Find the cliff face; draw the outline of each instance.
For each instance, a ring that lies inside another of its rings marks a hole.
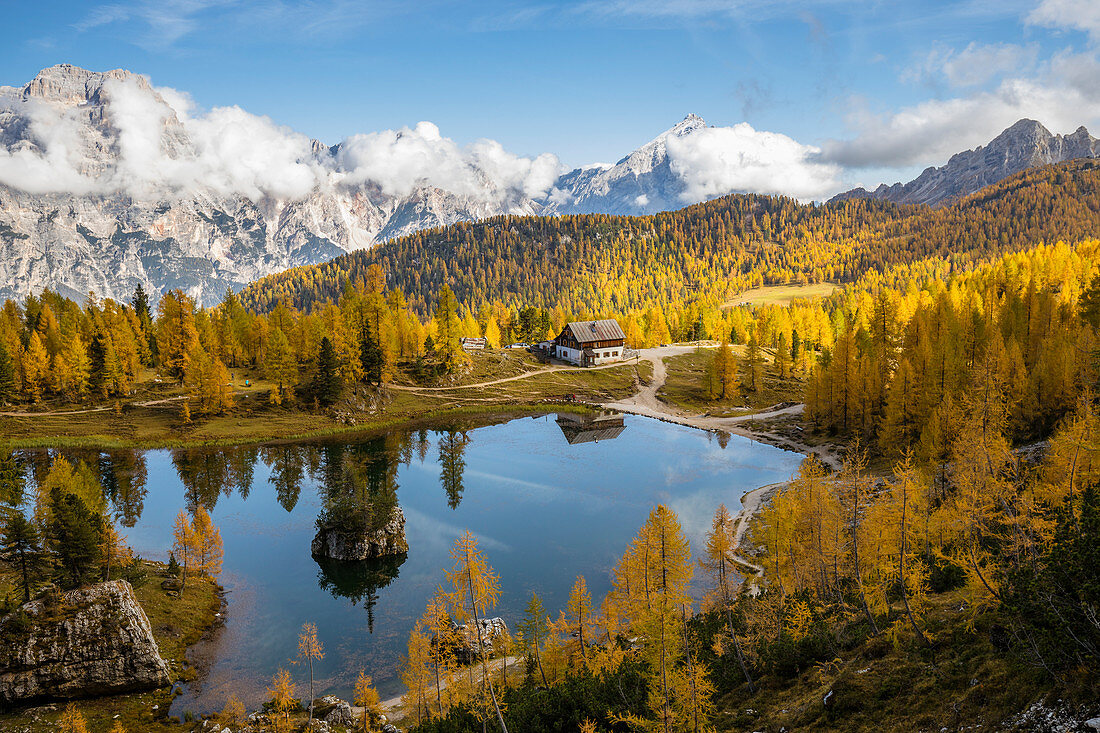
[[[135,598],[132,587],[126,581],[112,581],[24,604],[19,611],[0,619],[0,703],[9,705],[45,698],[70,698],[117,693],[163,686],[170,682],[168,666],[161,657],[147,617]]]
[[[350,532],[335,526],[320,525],[311,545],[312,556],[345,561],[356,561],[403,554],[409,550],[405,535],[405,517],[400,507],[395,506],[387,524],[377,531]]]

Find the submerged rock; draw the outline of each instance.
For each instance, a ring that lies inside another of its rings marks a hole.
[[[355,561],[404,554],[409,550],[405,535],[405,517],[401,508],[395,505],[386,524],[377,530],[366,527],[345,526],[332,523],[319,523],[318,531],[311,544],[312,556],[347,561]]]
[[[30,602],[0,621],[0,703],[11,704],[45,698],[70,698],[109,694],[163,686],[169,683],[169,668],[159,652],[148,618],[138,603],[129,582],[119,580],[103,583]]]

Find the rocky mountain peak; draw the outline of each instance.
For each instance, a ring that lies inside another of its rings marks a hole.
[[[42,70],[29,82],[23,87],[22,94],[24,100],[36,99],[47,102],[69,106],[76,106],[96,99],[105,82],[110,79],[122,80],[135,79],[143,89],[150,89],[148,81],[143,77],[123,69],[117,69],[104,72],[96,72],[67,64],[60,64]]]
[[[837,195],[831,201],[859,198],[873,198],[909,204],[920,203],[937,206],[970,194],[1012,175],[1034,167],[1080,158],[1100,157],[1100,140],[1093,138],[1083,126],[1070,135],[1054,135],[1039,121],[1023,118],[1004,130],[986,145],[953,155],[943,167],[928,167],[913,181],[888,185],[882,184],[872,192],[859,188]]]

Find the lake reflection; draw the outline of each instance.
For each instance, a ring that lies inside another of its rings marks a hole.
[[[657,501],[676,510],[696,552],[720,501],[735,511],[745,490],[789,478],[802,456],[757,443],[632,416],[585,423],[572,416],[549,415],[478,428],[460,425],[374,437],[254,448],[133,451],[64,451],[64,455],[97,467],[134,549],[145,557],[167,559],[174,516],[182,508],[204,504],[221,530],[226,554],[221,582],[227,590],[228,610],[225,627],[195,649],[191,659],[202,673],[173,704],[173,713],[218,711],[232,692],[249,706],[259,706],[272,675],[282,665],[302,680],[302,670],[289,664],[296,651],[296,634],[304,622],[316,623],[326,657],[315,667],[317,692],[348,696],[360,668],[372,675],[384,697],[401,691],[396,668],[410,630],[450,563],[449,548],[464,530],[473,531],[501,579],[502,597],[495,613],[514,623],[532,591],[538,591],[551,615],[564,606],[576,575],[583,574],[595,600],[610,590],[610,570]],[[309,551],[316,520],[323,512],[363,511],[393,499],[406,515],[407,557],[348,564],[314,559]],[[30,472],[41,477],[50,457],[31,455]]]

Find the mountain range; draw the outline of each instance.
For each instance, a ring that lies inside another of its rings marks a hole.
[[[1070,135],[1054,135],[1036,120],[1021,119],[984,146],[954,154],[945,166],[927,168],[915,179],[907,183],[882,184],[873,191],[857,188],[834,196],[829,202],[858,198],[871,198],[903,204],[923,204],[938,206],[976,192],[1007,177],[1031,168],[1081,158],[1095,158],[1100,156],[1100,140],[1091,136],[1083,125]]]
[[[248,191],[263,171],[225,172],[218,166],[205,167],[235,133],[230,124],[212,139],[143,77],[123,70],[93,72],[66,64],[45,69],[23,87],[0,87],[0,298],[17,297],[49,288],[81,300],[90,292],[100,296],[127,297],[139,282],[153,294],[180,287],[205,304],[217,302],[226,292],[272,272],[318,262],[410,232],[498,214],[645,213],[684,206],[682,183],[671,170],[663,142],[670,135],[685,136],[707,125],[694,114],[614,165],[588,167],[549,177],[552,184],[537,193],[501,186],[489,169],[495,161],[464,163],[453,189],[415,181],[398,191],[353,171],[358,145],[369,146],[377,141],[352,139],[331,147],[303,138],[287,171],[277,170],[273,177],[291,179],[303,170],[317,180],[290,195],[270,190]],[[391,145],[434,143],[433,133],[418,128],[397,133]]]
[[[145,77],[122,70],[96,72],[61,64],[45,69],[23,87],[0,87],[0,298],[19,297],[48,288],[81,301],[88,293],[126,299],[138,283],[154,294],[181,287],[203,304],[218,303],[225,291],[287,268],[320,262],[420,230],[502,214],[644,214],[673,209],[740,189],[735,176],[719,184],[693,185],[675,153],[694,140],[693,155],[706,155],[706,136],[720,131],[693,114],[612,165],[591,166],[563,172],[555,157],[520,158],[485,140],[461,150],[430,124],[351,137],[331,147],[233,107],[197,114],[184,94],[151,86]],[[1053,136],[1037,123],[1022,120],[984,148],[955,155],[945,167],[928,169],[915,181],[869,192],[859,188],[836,198],[872,197],[907,203],[941,203],[1036,164],[1097,155],[1097,141],[1082,129],[1070,136]],[[747,125],[736,134],[757,135]]]

